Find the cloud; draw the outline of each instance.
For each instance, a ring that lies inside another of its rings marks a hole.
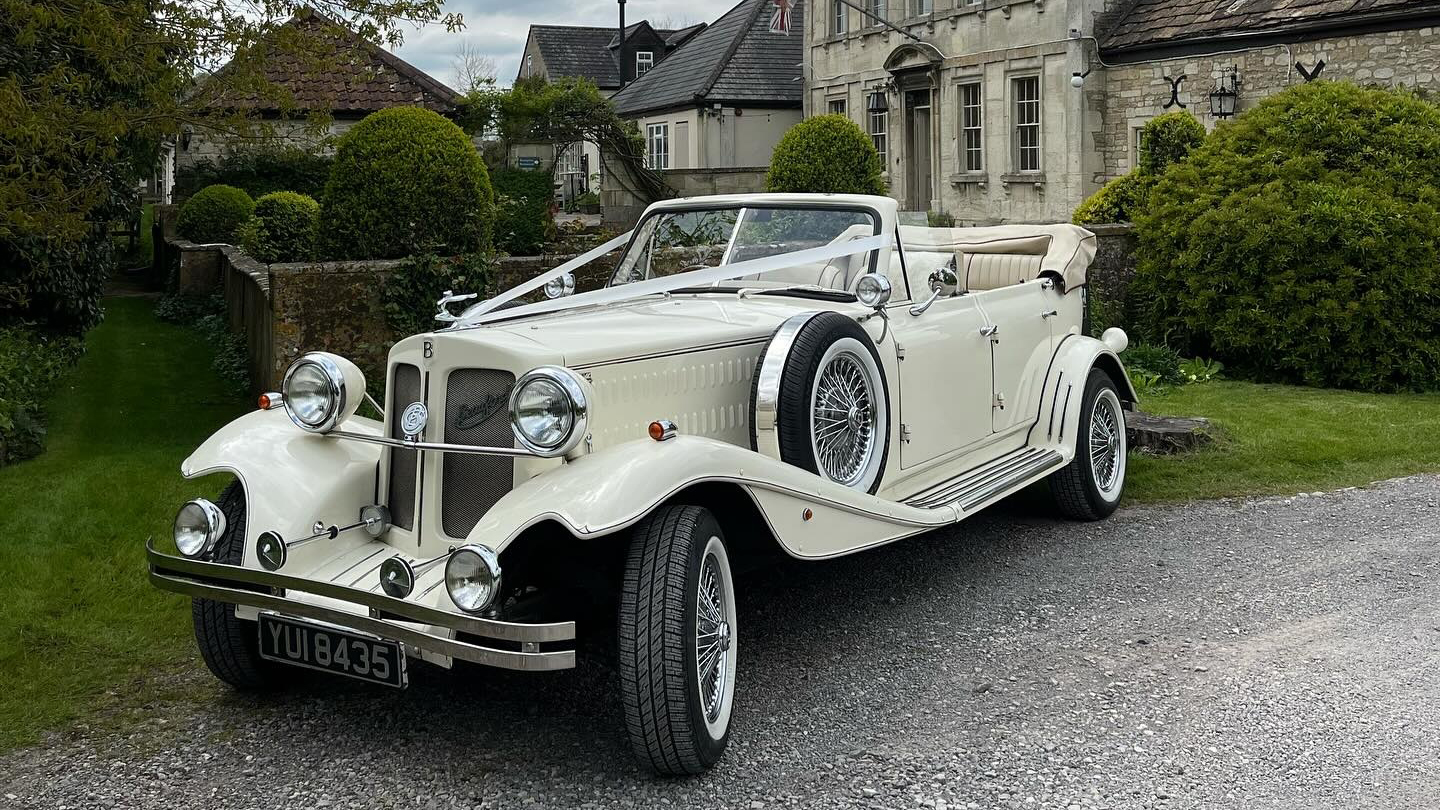
[[[618,4],[607,0],[527,0],[523,2],[496,2],[492,0],[460,0],[444,3],[443,11],[463,14],[465,29],[449,33],[441,26],[435,25],[404,29],[404,42],[396,51],[397,55],[447,84],[455,84],[451,63],[464,42],[495,60],[500,83],[508,84],[517,73],[529,26],[533,24],[614,26],[618,23]],[[701,22],[711,23],[739,0],[684,0],[666,3],[659,0],[626,0],[626,23],[645,19],[675,27]]]

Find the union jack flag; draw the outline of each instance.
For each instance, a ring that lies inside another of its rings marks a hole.
[[[791,13],[793,4],[799,0],[773,0],[776,7],[773,11],[769,26],[769,31],[789,35],[791,28]]]

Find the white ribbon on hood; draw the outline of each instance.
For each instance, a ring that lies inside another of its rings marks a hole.
[[[603,304],[693,287],[698,287],[751,275],[761,275],[807,263],[818,263],[881,249],[891,243],[892,237],[882,234],[700,270],[616,285],[568,297],[548,300],[495,312],[496,307],[543,286],[547,282],[609,252],[619,241],[629,238],[626,234],[548,272],[467,310],[453,328],[477,325],[502,318],[511,318]]]

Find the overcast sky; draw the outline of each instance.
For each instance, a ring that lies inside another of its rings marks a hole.
[[[532,24],[616,26],[618,19],[618,4],[608,0],[510,0],[446,0],[443,11],[462,13],[466,24],[464,31],[449,33],[439,26],[428,26],[419,30],[405,29],[405,43],[396,51],[399,56],[447,84],[454,86],[453,60],[462,43],[467,42],[495,60],[499,81],[507,86],[516,75],[528,28]],[[644,19],[677,27],[698,22],[712,22],[740,0],[628,0],[626,4],[626,24]]]

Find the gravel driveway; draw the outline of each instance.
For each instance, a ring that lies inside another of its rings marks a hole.
[[[1440,789],[1440,614],[1440,477],[1414,477],[1332,494],[1124,509],[1107,523],[1073,524],[1031,517],[1027,503],[1011,503],[966,524],[856,557],[819,564],[786,563],[741,579],[739,680],[733,736],[727,757],[713,773],[689,780],[656,780],[635,771],[622,735],[615,674],[597,663],[571,672],[537,676],[414,669],[411,689],[398,693],[323,681],[268,703],[232,696],[197,673],[202,701],[159,708],[157,718],[124,734],[65,740],[0,757],[0,803],[23,807],[217,808],[682,807],[871,807],[882,808],[1105,807],[1434,807]]]

